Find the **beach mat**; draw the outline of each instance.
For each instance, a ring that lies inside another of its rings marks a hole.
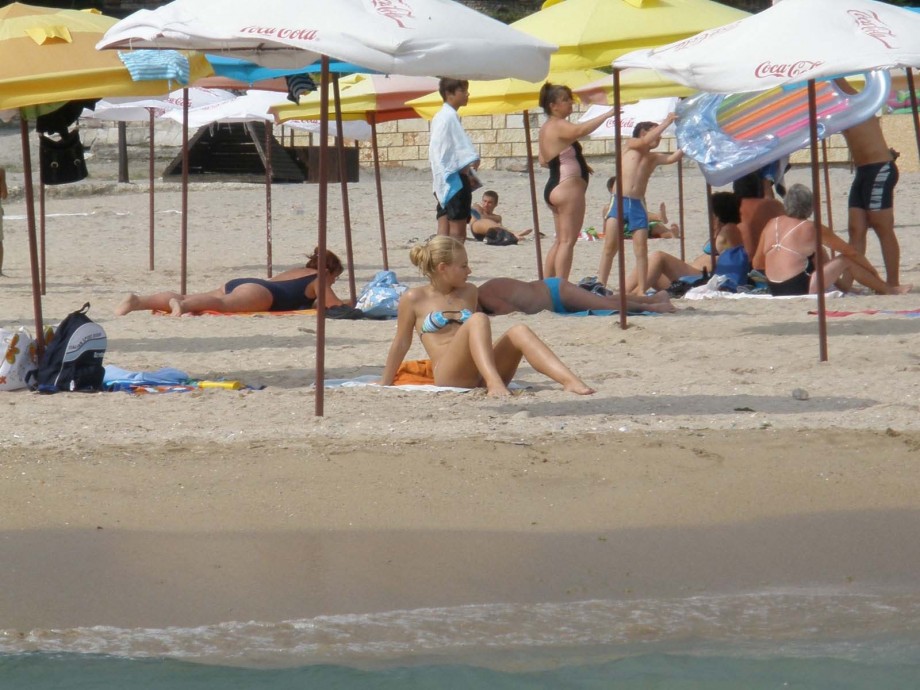
[[[238,317],[293,316],[316,316],[317,309],[304,309],[302,310],[276,311],[233,312],[221,312],[209,310],[198,312],[189,312],[182,315],[182,317],[193,316],[215,316]],[[171,312],[156,310],[152,310],[151,313],[157,316],[169,316]]]
[[[855,315],[890,315],[905,316],[911,318],[915,318],[920,317],[920,309],[908,310],[880,310],[868,309],[870,310],[848,311],[842,311],[838,310],[834,311],[827,310],[825,313],[827,317],[845,317]],[[807,313],[814,315],[818,314],[817,310],[811,310]]]

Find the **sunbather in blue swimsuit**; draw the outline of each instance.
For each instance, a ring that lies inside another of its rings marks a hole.
[[[427,315],[423,323],[421,333],[433,333],[438,331],[450,324],[463,324],[472,316],[472,312],[468,309],[450,310],[431,312]]]
[[[313,274],[305,277],[282,281],[276,281],[254,278],[242,278],[229,281],[224,286],[225,293],[230,294],[236,287],[246,284],[255,284],[263,286],[271,293],[272,301],[268,311],[289,311],[312,308],[315,300],[307,297],[305,293],[309,285],[315,281],[317,274]]]

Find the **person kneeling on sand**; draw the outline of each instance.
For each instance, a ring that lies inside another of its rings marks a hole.
[[[436,236],[410,250],[410,260],[430,281],[428,285],[409,289],[400,298],[395,336],[390,347],[380,385],[392,385],[399,367],[412,344],[413,332],[417,331],[430,360],[436,386],[485,387],[490,396],[510,396],[508,387],[523,357],[534,369],[561,384],[566,391],[586,396],[595,392],[571,371],[528,326],[520,324],[512,326],[494,342],[489,317],[478,311],[477,288],[466,280],[471,273],[464,245],[452,237]]]
[[[212,291],[185,295],[174,292],[162,292],[144,296],[133,293],[126,296],[115,310],[117,316],[140,310],[151,310],[169,312],[174,316],[209,311],[228,313],[268,311],[288,311],[312,308],[317,296],[316,278],[319,261],[317,248],[304,267],[287,270],[269,279],[249,278],[237,278]],[[341,260],[332,252],[327,252],[325,265],[328,284],[326,288],[325,301],[327,307],[346,304],[336,296],[331,286],[344,270]]]
[[[527,282],[510,278],[494,278],[479,285],[478,298],[481,309],[488,314],[500,315],[518,312],[533,314],[543,311],[549,311],[562,314],[581,312],[589,310],[620,310],[620,299],[618,295],[602,295],[586,290],[560,278],[549,278]],[[676,311],[667,292],[662,291],[650,296],[628,295],[626,300],[629,311],[639,312],[646,311],[665,313]]]
[[[813,195],[811,190],[800,184],[793,184],[787,191],[784,201],[785,214],[770,221],[764,229],[753,264],[756,269],[763,268],[771,295],[780,296],[815,294],[818,288],[815,255],[817,229],[814,222],[807,220],[813,213]],[[838,254],[832,260],[825,251],[823,269],[825,290],[835,287],[846,292],[855,280],[879,294],[903,294],[909,292],[912,286],[908,285],[891,286],[881,279],[877,271],[863,255],[829,229],[821,226],[821,240],[823,245]]]
[[[497,192],[490,190],[483,193],[481,201],[473,205],[471,210],[470,229],[476,241],[484,241],[488,244],[515,244],[531,233],[533,229],[528,229],[518,232],[514,232],[504,227],[501,214],[494,213],[499,199]]]

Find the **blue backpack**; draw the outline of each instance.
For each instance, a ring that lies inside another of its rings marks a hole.
[[[727,280],[722,289],[729,288],[734,292],[739,286],[749,284],[748,274],[751,269],[750,260],[743,246],[738,245],[720,253],[716,261],[715,274],[726,276]]]

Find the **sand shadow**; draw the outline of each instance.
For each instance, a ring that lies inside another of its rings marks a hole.
[[[500,414],[513,414],[525,409],[536,416],[559,417],[574,415],[606,415],[618,417],[708,415],[731,415],[739,413],[764,413],[778,415],[800,415],[804,413],[835,412],[869,408],[879,403],[875,400],[866,398],[818,396],[803,400],[793,399],[791,392],[786,395],[767,396],[747,395],[714,395],[603,397],[593,396],[568,402],[532,402],[520,398],[517,405],[502,405],[495,408]]]

